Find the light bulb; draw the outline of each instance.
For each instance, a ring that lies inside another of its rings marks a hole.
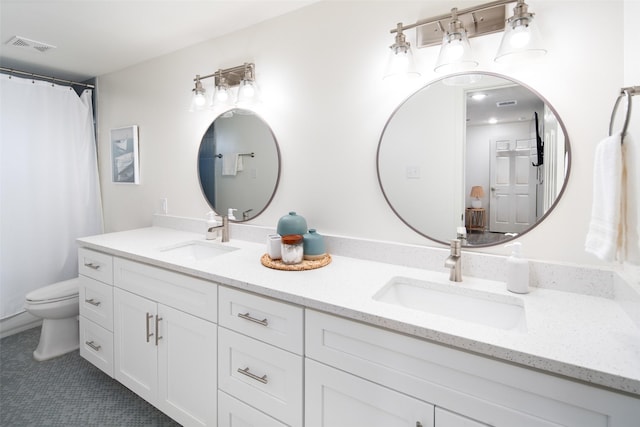
[[[510,41],[510,45],[514,48],[519,49],[525,47],[529,42],[531,38],[531,34],[527,25],[519,25],[515,27],[514,26]]]
[[[224,103],[229,99],[229,95],[227,90],[224,88],[219,88],[216,93],[216,101],[223,103]]]
[[[449,42],[449,47],[447,53],[447,59],[450,61],[455,61],[459,59],[463,56],[464,52],[464,48],[460,39],[456,39]]]
[[[241,88],[241,92],[242,92],[241,96],[242,98],[247,100],[253,98],[255,94],[255,92],[254,88],[252,84],[248,82],[246,82]]]
[[[206,99],[203,93],[196,93],[196,95],[194,97],[194,102],[197,107],[203,107],[206,103]]]

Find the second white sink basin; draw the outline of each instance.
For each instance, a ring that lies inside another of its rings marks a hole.
[[[524,305],[521,299],[514,296],[495,294],[478,290],[457,287],[453,284],[449,285],[400,277],[394,277],[373,296],[374,300],[414,310],[496,328],[521,332],[526,332],[526,321]]]
[[[238,249],[234,247],[211,243],[207,243],[202,241],[190,241],[160,249],[161,252],[168,255],[177,260],[187,261],[185,260],[197,261],[204,260],[228,253]]]

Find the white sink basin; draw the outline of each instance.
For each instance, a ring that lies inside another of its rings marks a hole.
[[[514,296],[495,294],[478,290],[457,287],[453,284],[449,285],[400,277],[394,277],[373,296],[374,300],[410,309],[478,324],[506,330],[526,332],[526,321],[524,305],[521,299]]]
[[[200,241],[190,241],[160,249],[162,253],[169,255],[172,259],[186,261],[196,261],[205,260],[237,250],[238,248]]]

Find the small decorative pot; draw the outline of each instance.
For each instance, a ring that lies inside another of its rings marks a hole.
[[[315,229],[309,229],[309,231],[303,235],[304,259],[309,260],[315,260],[323,258],[326,254],[326,249],[324,240],[323,236],[317,233]]]

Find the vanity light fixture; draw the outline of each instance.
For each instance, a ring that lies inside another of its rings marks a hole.
[[[229,106],[231,98],[230,89],[226,79],[222,74],[221,70],[217,70],[215,90],[211,102],[211,108]]]
[[[499,62],[520,57],[533,57],[543,55],[547,52],[543,45],[534,14],[528,12],[528,5],[522,0],[518,0],[516,5],[513,10],[513,15],[507,21],[505,30],[495,61]]]
[[[448,25],[448,29],[444,33],[441,49],[438,58],[434,71],[446,73],[462,72],[477,67],[478,63],[473,57],[466,30],[458,18],[456,7],[451,10],[451,20]]]
[[[396,34],[394,43],[388,48],[390,49],[384,78],[395,77],[417,77],[421,75],[417,70],[410,43],[406,41],[406,37],[403,32],[403,27],[402,23],[397,23]]]
[[[259,93],[255,78],[255,67],[254,63],[245,63],[242,65],[225,69],[219,69],[214,73],[202,76],[198,75],[194,78],[195,84],[193,91],[193,97],[190,111],[195,111],[200,110],[206,107],[205,89],[201,81],[213,77],[215,89],[209,105],[210,108],[225,107],[235,105],[242,108],[253,107],[259,102]],[[233,99],[232,88],[238,86],[237,97],[234,104]]]
[[[541,40],[533,13],[529,13],[528,6],[524,0],[498,0],[460,10],[456,8],[451,9],[451,13],[420,20],[410,25],[397,24],[396,28],[389,31],[396,34],[396,43],[391,46],[392,54],[402,53],[413,62],[413,56],[404,32],[410,29],[416,28],[416,47],[421,48],[440,45],[441,49],[434,71],[448,73],[467,70],[479,64],[473,57],[468,39],[479,36],[504,31],[504,35],[495,59],[496,63],[505,61],[509,58],[529,57],[547,53],[541,44]],[[512,16],[507,18],[507,5],[515,3]],[[415,69],[409,72],[418,74]],[[389,75],[389,67],[385,76]]]
[[[196,75],[195,79],[195,86],[192,90],[193,94],[192,99],[190,111],[194,111],[201,110],[205,107],[206,103],[206,99],[205,95],[206,91],[203,86],[201,80],[200,75]]]
[[[248,64],[245,65],[243,77],[239,85],[236,106],[242,108],[254,106],[259,103],[260,99],[258,87],[255,81],[254,68]]]

